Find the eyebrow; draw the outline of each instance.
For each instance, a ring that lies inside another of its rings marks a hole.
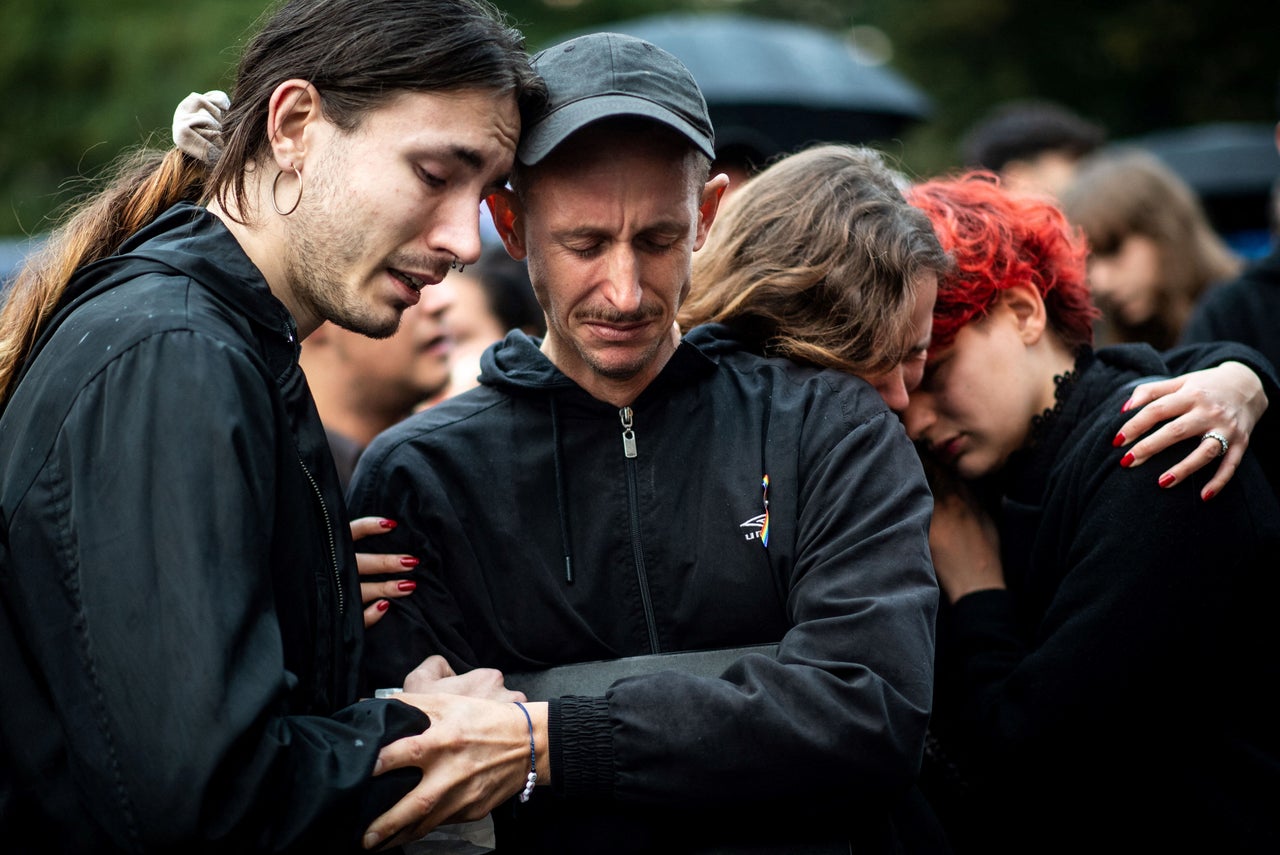
[[[611,229],[588,225],[583,225],[553,232],[552,237],[561,242],[584,238],[606,238],[612,240],[614,236]],[[653,223],[636,231],[631,239],[653,234],[663,234],[682,235],[686,230],[686,225],[674,220],[665,220]]]
[[[476,150],[462,145],[450,145],[445,148],[443,152],[435,149],[426,149],[419,152],[416,157],[443,156],[448,157],[462,164],[473,172],[480,172],[486,165],[486,159]],[[509,182],[509,175],[505,173],[486,185],[485,196],[505,188]]]

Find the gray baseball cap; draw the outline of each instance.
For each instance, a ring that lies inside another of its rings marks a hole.
[[[574,133],[597,120],[617,116],[640,116],[665,124],[682,134],[707,156],[714,159],[714,133],[703,94],[686,66],[672,54],[644,40],[618,33],[596,33],[577,37],[537,53],[531,63],[546,83],[549,97],[540,115],[524,128],[517,155],[522,164],[536,164]]]

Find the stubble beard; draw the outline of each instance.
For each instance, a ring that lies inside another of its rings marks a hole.
[[[286,220],[288,227],[285,255],[285,274],[295,299],[308,304],[315,315],[347,330],[378,339],[389,337],[398,330],[404,305],[397,311],[368,303],[359,293],[359,283],[347,283],[343,277],[343,271],[356,271],[363,256],[364,236],[335,214],[333,203],[336,196],[331,178],[331,165],[321,162],[310,174],[304,191],[308,196]]]

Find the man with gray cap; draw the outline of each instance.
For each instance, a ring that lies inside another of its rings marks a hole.
[[[548,325],[542,341],[514,332],[483,355],[481,386],[406,420],[375,438],[356,471],[349,497],[354,513],[390,516],[399,524],[375,548],[420,557],[414,594],[398,600],[367,636],[365,688],[422,687],[423,675],[407,673],[427,654],[440,654],[454,672],[497,667],[529,701],[510,712],[529,728],[529,786],[493,813],[500,851],[593,852],[900,851],[890,816],[918,773],[931,698],[936,594],[927,541],[931,498],[917,457],[900,426],[870,386],[850,376],[752,355],[722,326],[679,331],[675,317],[689,287],[692,255],[706,238],[728,179],[708,176],[714,137],[703,98],[687,69],[667,52],[625,35],[593,34],[547,49],[533,63],[548,85],[550,104],[523,134],[511,187],[488,200],[509,254],[525,259]]]

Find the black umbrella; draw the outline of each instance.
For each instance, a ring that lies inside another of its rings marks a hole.
[[[728,13],[671,13],[603,24],[592,29],[634,35],[667,50],[686,64],[704,93],[716,131],[718,150],[733,145],[749,147],[765,157],[820,141],[868,142],[894,138],[910,125],[928,117],[932,105],[925,94],[892,69],[868,62],[853,45],[831,32],[813,26]]]
[[[1201,196],[1268,194],[1274,182],[1280,178],[1280,158],[1275,139],[1275,125],[1268,123],[1226,123],[1213,123],[1151,133],[1128,141],[1154,153],[1164,161]]]
[[[1159,131],[1115,142],[1109,147],[1119,149],[1137,147],[1154,154],[1186,182],[1199,198],[1211,223],[1238,251],[1251,258],[1265,253],[1271,244],[1272,188],[1280,179],[1280,154],[1277,150],[1274,123],[1220,122]]]

